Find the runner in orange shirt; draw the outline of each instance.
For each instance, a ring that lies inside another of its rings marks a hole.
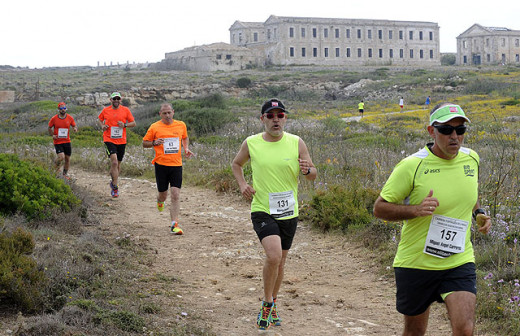
[[[71,126],[76,133],[78,129],[73,117],[67,113],[67,108],[65,102],[60,102],[58,105],[58,111],[60,112],[51,118],[48,125],[48,132],[52,137],[57,157],[55,161],[56,173],[60,167],[62,162],[64,161],[64,165],[62,174],[65,179],[70,179],[68,176],[68,171],[70,167],[71,145],[70,135],[69,132]]]
[[[120,104],[121,100],[121,95],[118,91],[111,94],[111,105],[104,108],[98,117],[99,124],[103,131],[103,140],[106,146],[106,150],[111,162],[110,171],[111,179],[110,184],[111,190],[111,194],[114,198],[119,196],[118,185],[118,179],[121,169],[121,163],[125,154],[126,142],[126,128],[131,127],[135,127],[136,123],[130,109]]]
[[[173,119],[174,111],[170,104],[166,103],[161,105],[159,113],[161,119],[151,125],[143,139],[143,148],[153,148],[155,152],[155,156],[151,163],[155,166],[156,185],[158,190],[157,203],[157,208],[161,213],[164,209],[164,203],[167,198],[168,193],[168,189],[171,185],[171,205],[170,210],[171,224],[170,229],[171,233],[182,236],[183,232],[178,223],[180,204],[180,191],[182,184],[182,158],[181,149],[184,148],[184,152],[187,158],[194,155],[189,148],[189,140],[186,126],[184,122]]]

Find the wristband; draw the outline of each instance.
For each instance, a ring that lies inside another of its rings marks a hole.
[[[127,123],[124,123],[124,128],[127,128]]]
[[[309,175],[311,171],[311,169],[309,166],[307,173],[303,173],[303,175]]]
[[[152,146],[155,146],[155,140],[152,140]]]
[[[473,219],[476,220],[477,215],[480,214],[486,215],[486,214],[485,210],[481,208],[477,208],[473,213],[472,216],[473,214]]]

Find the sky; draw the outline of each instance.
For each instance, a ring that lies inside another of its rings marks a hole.
[[[303,0],[262,0],[258,1],[238,0],[148,0],[144,1],[132,0],[121,1],[101,0],[5,0],[0,7],[0,65],[7,65],[34,68],[61,66],[89,66],[133,63],[158,62],[164,59],[166,53],[194,46],[219,42],[229,43],[229,28],[236,20],[248,22],[264,22],[270,15],[285,16],[335,18],[374,19],[437,22],[440,27],[440,52],[456,52],[456,37],[476,23],[486,26],[505,27],[520,31],[520,0],[491,1],[477,0],[468,1],[450,0],[425,1],[411,0],[325,0],[319,1]]]

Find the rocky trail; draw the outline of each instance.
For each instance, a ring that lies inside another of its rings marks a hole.
[[[237,195],[218,194],[213,191],[184,185],[181,192],[181,210],[180,223],[185,235],[177,236],[169,234],[169,200],[163,213],[157,211],[155,202],[156,192],[155,183],[144,180],[124,178],[120,179],[120,198],[110,198],[107,175],[76,170],[73,174],[77,184],[95,195],[100,206],[92,211],[100,218],[106,234],[112,239],[126,233],[134,240],[145,241],[154,257],[148,268],[149,276],[157,274],[178,279],[174,284],[175,301],[181,301],[184,311],[179,311],[178,305],[172,305],[167,296],[160,296],[161,316],[156,323],[166,329],[172,320],[196,318],[203,320],[218,335],[255,335],[261,333],[275,335],[399,335],[402,329],[402,316],[395,311],[395,292],[393,280],[378,275],[361,248],[354,246],[342,237],[318,233],[300,223],[286,266],[285,278],[278,299],[279,312],[283,320],[282,326],[273,326],[266,331],[257,331],[255,324],[262,294],[261,272],[263,263],[263,251],[250,222],[249,205]],[[449,324],[443,306],[435,304],[432,309],[428,335],[450,335]]]

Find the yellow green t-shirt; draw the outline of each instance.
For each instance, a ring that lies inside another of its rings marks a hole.
[[[473,246],[470,240],[472,211],[478,199],[478,185],[479,157],[477,153],[468,148],[462,147],[454,159],[448,160],[437,157],[427,146],[416,153],[402,160],[393,170],[380,195],[386,201],[399,204],[420,204],[432,189],[434,195],[439,201],[439,205],[432,216],[414,218],[409,220],[405,220],[401,232],[401,238],[394,261],[394,267],[400,267],[430,270],[440,270],[453,268],[469,262],[474,262]],[[452,250],[457,247],[456,239],[461,239],[458,246],[461,251]]]
[[[275,218],[280,219],[290,219],[298,216],[298,187],[299,165],[298,159],[299,155],[299,137],[290,133],[284,132],[283,136],[279,141],[273,142],[269,142],[264,140],[261,133],[248,137],[246,140],[250,155],[253,179],[252,186],[256,190],[251,205],[251,212],[264,212],[270,214]]]

